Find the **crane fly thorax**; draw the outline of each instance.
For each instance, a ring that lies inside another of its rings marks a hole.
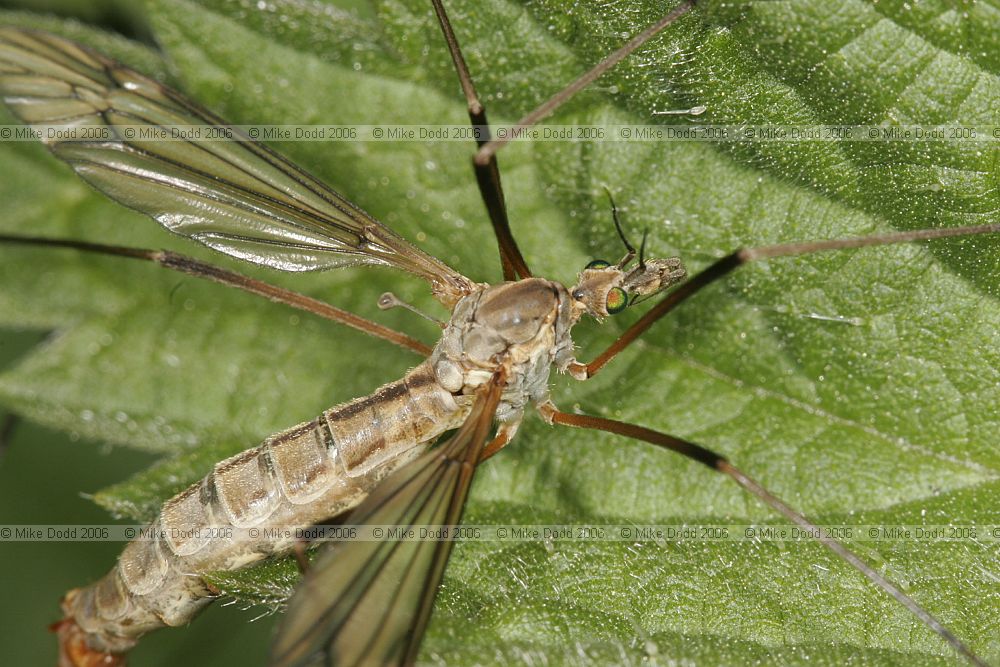
[[[505,416],[519,414],[524,405],[547,398],[547,381],[553,363],[560,364],[572,351],[569,329],[578,317],[564,286],[551,281],[532,278],[520,281],[488,286],[462,299],[457,305],[431,360],[440,385],[455,393],[470,393],[490,379],[500,366],[505,367],[508,387],[498,415],[502,422]]]

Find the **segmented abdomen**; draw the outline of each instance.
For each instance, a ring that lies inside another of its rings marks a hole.
[[[160,627],[185,624],[215,596],[199,574],[242,567],[290,549],[295,539],[261,529],[249,540],[245,528],[272,527],[287,529],[307,526],[352,509],[364,498],[378,480],[420,452],[423,445],[460,424],[468,408],[439,385],[427,361],[400,380],[383,386],[371,395],[328,409],[318,418],[267,438],[262,444],[218,463],[208,476],[167,501],[145,535],[127,545],[116,567],[97,583],[68,592],[62,603],[66,618],[58,627],[65,665],[93,664],[129,650],[143,634]]]

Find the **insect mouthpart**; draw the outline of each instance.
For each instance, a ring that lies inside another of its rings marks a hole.
[[[625,291],[631,296],[630,305],[650,297],[684,280],[688,274],[680,258],[676,257],[669,258],[640,260],[639,264],[625,275],[622,286]]]

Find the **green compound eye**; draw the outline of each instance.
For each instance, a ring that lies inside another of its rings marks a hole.
[[[603,269],[609,267],[610,263],[604,260],[600,259],[595,259],[586,265],[585,269]]]
[[[609,290],[606,300],[606,309],[608,313],[613,315],[622,312],[626,307],[628,303],[628,296],[624,289],[616,287]]]

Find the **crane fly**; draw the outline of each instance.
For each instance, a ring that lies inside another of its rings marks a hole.
[[[443,296],[443,301],[450,305],[459,299],[455,295],[463,289],[472,289],[461,285],[461,279],[444,269],[440,263],[435,264],[436,260],[430,257],[430,256],[418,255],[411,255],[410,258],[417,257],[419,261],[415,264],[411,262],[408,266],[402,267],[410,269],[413,273],[421,274],[430,279],[432,283],[432,287],[438,294]],[[485,392],[480,399],[476,400],[473,410],[476,415],[480,415],[491,412],[492,402],[496,400],[495,392]],[[488,418],[482,417],[483,418],[467,423],[472,424],[478,424],[479,428],[473,430],[472,427],[460,429],[457,436],[447,442],[451,443],[456,441],[453,439],[462,436],[468,436],[469,431],[476,431],[479,435],[476,439],[482,435],[482,424]],[[817,321],[823,321],[821,318],[825,316],[834,315],[839,316],[843,311],[839,308],[834,307],[832,311],[828,311],[825,313],[820,313],[815,317],[810,317],[807,319],[813,319]],[[953,472],[949,475],[945,475],[945,479],[950,479],[950,482],[943,485],[950,489],[955,487],[956,481],[961,478],[958,472]],[[252,251],[246,251],[245,249],[239,252],[234,251],[232,246],[217,242],[215,246],[225,245],[224,249],[230,250],[232,254],[238,255],[242,252],[243,256],[252,255]],[[412,658],[412,654],[410,651],[414,650],[414,646],[411,643],[401,655],[403,659]],[[115,184],[106,182],[98,187],[114,190],[115,187],[120,187]],[[511,262],[511,257],[508,253],[508,271],[512,268],[516,268],[516,262]],[[969,468],[966,472],[972,476],[977,472],[988,477],[988,474]],[[398,266],[402,264],[402,260],[397,259],[403,255],[396,255],[396,261],[389,260],[390,265],[394,263]],[[131,201],[132,205],[142,208],[143,201]],[[688,361],[693,364],[698,364],[698,357],[693,357]],[[799,317],[802,317],[805,311],[793,311],[793,317],[797,312]],[[384,238],[380,238],[381,241],[385,241],[391,245],[392,239],[387,240]],[[955,467],[961,472],[963,468],[960,464]],[[756,276],[756,280],[762,280],[758,274],[750,274]],[[912,447],[911,443],[906,443],[907,450]],[[423,614],[428,613],[429,609],[423,608]],[[490,382],[486,382],[483,386],[490,386]],[[636,363],[641,366],[644,361],[640,361]],[[317,568],[318,572],[328,571]],[[119,198],[123,198],[120,192],[117,194]],[[387,256],[392,257],[392,255],[385,254],[385,250],[383,257]],[[230,238],[225,240],[227,243],[233,239]],[[711,322],[706,322],[710,329]],[[570,416],[566,416],[565,419],[570,419]],[[403,254],[409,252],[408,248]],[[678,314],[683,314],[683,309]],[[341,589],[345,584],[341,583]],[[444,447],[450,446],[445,443]],[[374,242],[374,239],[367,240]],[[781,319],[780,312],[778,319]],[[599,271],[605,269],[595,269]],[[384,244],[383,247],[389,247]],[[919,447],[913,447],[919,450]],[[447,286],[452,283],[451,287]],[[62,44],[60,41],[56,43]],[[377,227],[374,229],[382,229]],[[194,233],[190,235],[196,236]],[[282,268],[290,268],[286,266]],[[293,602],[293,610],[295,608]],[[426,617],[422,620],[426,621]],[[323,604],[329,604],[328,602]]]

